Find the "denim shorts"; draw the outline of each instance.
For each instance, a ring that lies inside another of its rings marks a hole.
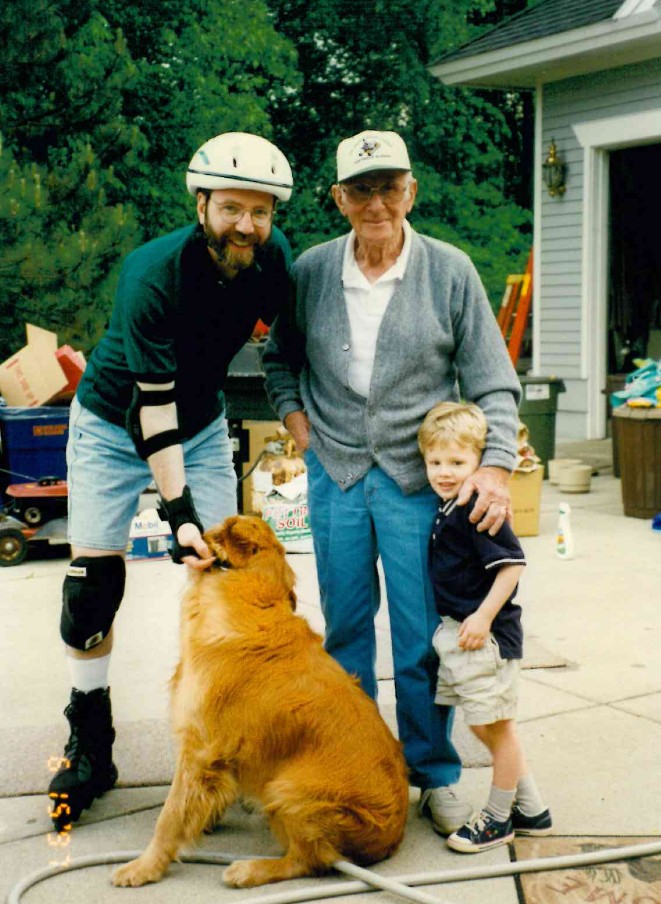
[[[68,493],[68,538],[73,546],[112,551],[126,550],[132,520],[137,511],[140,496],[152,482],[152,474],[147,463],[140,459],[126,430],[101,418],[85,408],[75,398],[71,403],[69,437],[67,447]],[[232,452],[225,418],[218,417],[194,437],[183,442],[186,482],[190,488],[197,512],[206,530],[237,511],[237,480],[233,465]]]
[[[457,636],[461,623],[444,615],[434,635],[433,644],[440,660],[437,688],[435,700],[436,704],[461,706],[467,725],[484,725],[515,718],[518,695],[518,681],[520,670],[520,660],[503,659],[496,640],[491,633],[480,650],[464,650],[459,647]]]

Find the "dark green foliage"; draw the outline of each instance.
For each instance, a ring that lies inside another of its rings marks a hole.
[[[87,349],[97,340],[111,307],[117,261],[141,239],[134,212],[116,172],[119,165],[130,166],[140,149],[141,137],[122,114],[122,92],[130,87],[136,72],[120,33],[114,32],[90,2],[46,2],[42,0],[21,0],[1,7],[0,19],[3,53],[0,71],[0,120],[2,132],[0,163],[0,359],[25,344],[25,320],[57,331],[62,341]]]
[[[339,140],[366,128],[393,129],[405,138],[419,184],[418,201],[410,219],[416,228],[459,245],[470,254],[479,268],[494,307],[499,304],[507,274],[523,270],[530,244],[529,175],[521,166],[520,125],[523,110],[520,97],[446,87],[428,72],[427,66],[445,52],[462,45],[478,32],[473,22],[495,12],[493,0],[416,0],[364,0],[359,5],[351,0],[268,0],[278,29],[298,48],[302,82],[286,97],[286,104],[273,103],[273,122],[296,168],[297,190],[282,215],[282,224],[298,252],[346,229],[328,199],[328,188],[334,177],[335,153]],[[524,150],[531,157],[531,145]]]
[[[129,192],[139,203],[141,220],[150,238],[179,225],[191,216],[192,204],[182,187],[186,168],[195,150],[206,140],[225,131],[250,131],[272,138],[269,105],[283,93],[283,84],[296,83],[295,52],[288,42],[274,33],[266,5],[259,0],[179,0],[149,0],[131,6],[123,0],[106,0],[100,4],[109,22],[122,30],[138,71],[137,83],[124,99],[124,112],[139,128],[147,147],[131,170]]]
[[[142,241],[191,221],[195,206],[185,190],[185,167],[196,148],[211,136],[231,129],[271,133],[268,107],[286,82],[296,83],[293,48],[274,33],[266,6],[257,0],[246,3],[235,0],[143,0],[138,5],[115,0],[15,0],[0,9],[0,34],[4,50],[0,68],[0,129],[4,148],[0,160],[0,360],[24,344],[24,321],[56,329],[61,340],[88,351],[100,337],[112,306],[114,290],[123,256]]]
[[[107,322],[122,258],[142,241],[191,221],[195,208],[183,185],[186,166],[197,146],[214,135],[229,130],[253,131],[273,139],[290,156],[297,184],[291,202],[278,208],[278,219],[297,252],[347,230],[328,193],[335,176],[335,151],[339,140],[367,127],[398,130],[408,143],[420,189],[412,220],[418,229],[463,247],[476,261],[493,302],[498,302],[506,273],[522,269],[529,246],[529,174],[524,164],[529,157],[530,136],[520,127],[528,112],[525,97],[446,88],[425,67],[445,52],[466,42],[495,17],[521,9],[523,0],[341,0],[104,0],[15,0],[0,6],[0,135],[0,360],[24,344],[25,320],[56,330],[61,340],[89,352]]]
[[[110,206],[105,202],[107,173],[97,170],[91,149],[72,154],[68,166],[50,171],[35,164],[21,167],[5,148],[0,157],[0,184],[3,188],[0,204],[0,329],[3,357],[25,344],[25,321],[55,330],[63,341],[86,349],[98,339],[110,310],[117,275],[116,262],[135,246],[139,233],[132,209],[121,204]]]

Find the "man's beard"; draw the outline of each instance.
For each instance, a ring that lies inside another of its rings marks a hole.
[[[208,247],[215,253],[219,264],[236,271],[249,268],[254,262],[254,250],[256,245],[260,244],[259,240],[256,235],[244,236],[234,231],[218,235],[212,231],[206,216],[204,230]],[[231,239],[245,244],[240,249],[230,244]]]

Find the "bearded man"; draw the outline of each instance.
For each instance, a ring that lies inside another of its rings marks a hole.
[[[187,190],[196,198],[197,222],[145,244],[127,257],[120,276],[115,305],[107,332],[92,353],[71,408],[67,455],[69,498],[68,527],[73,559],[64,582],[60,631],[65,644],[72,688],[65,714],[72,728],[60,769],[51,781],[52,817],[58,832],[71,823],[118,779],[112,757],[113,730],[108,680],[114,618],[124,593],[126,546],[141,492],[154,480],[173,533],[172,560],[199,568],[208,566],[211,554],[202,537],[203,530],[236,513],[236,481],[224,407],[223,389],[231,360],[249,338],[258,319],[269,324],[286,302],[291,251],[286,239],[272,223],[276,200],[288,201],[292,188],[291,166],[280,150],[262,137],[245,133],[224,133],[205,143],[193,156],[186,175]]]

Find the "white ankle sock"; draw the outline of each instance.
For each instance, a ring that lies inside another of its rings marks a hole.
[[[96,689],[108,687],[108,675],[111,656],[109,653],[107,656],[89,659],[75,659],[69,656],[67,660],[72,686],[78,690],[87,693]]]
[[[515,796],[515,789],[510,790],[498,788],[492,784],[489,799],[485,807],[485,809],[499,821],[504,822],[510,818],[511,811]]]
[[[546,806],[537,787],[536,783],[532,775],[530,773],[520,778],[517,786],[516,795],[516,803],[521,812],[527,816],[536,816],[545,810]]]

